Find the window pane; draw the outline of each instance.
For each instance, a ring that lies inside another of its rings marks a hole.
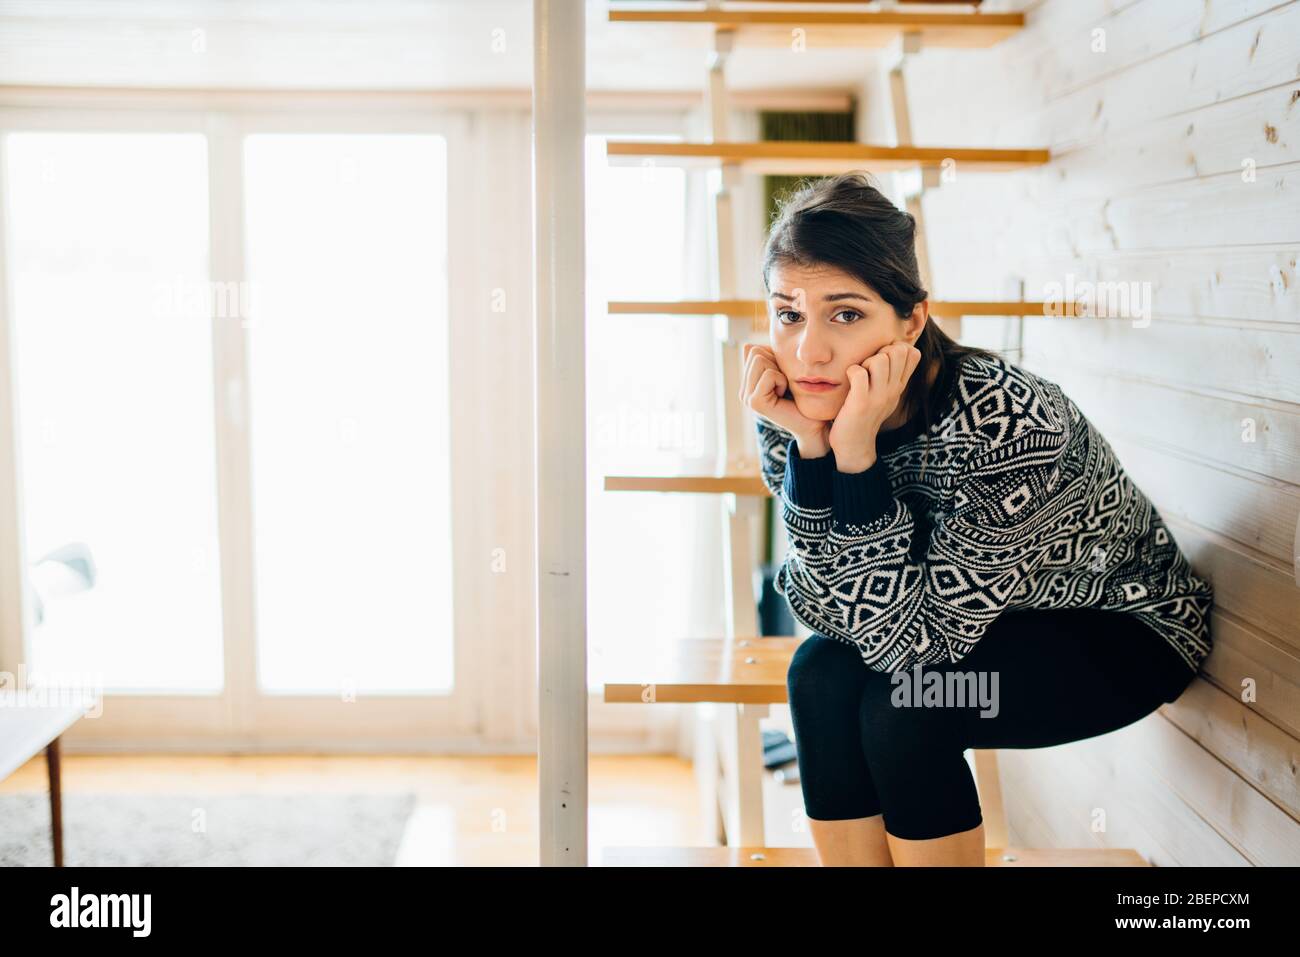
[[[23,133],[7,135],[6,182],[25,554],[42,619],[31,634],[28,667],[55,676],[101,675],[106,692],[216,692],[223,680],[215,473],[211,327],[206,300],[208,247],[206,140],[199,134]],[[69,561],[35,563],[54,550],[63,550]],[[71,557],[86,548],[90,564]],[[80,573],[94,567],[93,585]]]
[[[453,678],[452,586],[449,460],[446,143],[432,135],[265,135],[249,136],[245,142],[247,252],[253,304],[249,343],[258,673],[261,690],[274,693],[401,693],[450,691]]]

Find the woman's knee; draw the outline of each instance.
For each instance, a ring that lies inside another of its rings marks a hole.
[[[789,705],[794,709],[806,704],[812,707],[824,707],[831,701],[857,701],[866,678],[867,669],[856,648],[840,641],[813,633],[795,649],[787,674],[787,692]]]

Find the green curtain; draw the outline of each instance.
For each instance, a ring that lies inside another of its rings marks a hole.
[[[852,142],[856,140],[854,109],[842,112],[784,112],[760,111],[760,139],[767,141],[799,141]],[[765,224],[770,224],[776,213],[781,199],[801,184],[817,177],[789,176],[764,176]],[[765,502],[763,560],[770,565],[775,556],[775,499],[769,497]]]
[[[796,141],[851,142],[855,140],[855,115],[854,111],[840,112],[777,112],[761,111],[760,116],[761,139],[767,141]],[[817,177],[788,176],[765,176],[764,181],[764,196],[768,223],[776,212],[778,200],[804,182]]]

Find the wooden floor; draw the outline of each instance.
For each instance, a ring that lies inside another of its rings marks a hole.
[[[407,826],[396,864],[414,866],[536,866],[538,862],[537,759],[527,756],[416,757],[406,756],[316,756],[282,755],[234,756],[148,755],[136,756],[63,754],[63,793],[287,793],[300,792],[389,793],[414,791],[419,803]],[[590,860],[597,864],[603,847],[644,844],[651,833],[659,845],[702,844],[691,764],[673,757],[591,755],[589,768]],[[36,757],[0,784],[0,794],[48,792],[44,759]]]

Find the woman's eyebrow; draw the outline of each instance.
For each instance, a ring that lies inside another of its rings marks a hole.
[[[865,302],[871,302],[871,299],[861,294],[850,292],[845,292],[841,293],[829,294],[822,298],[824,302],[833,302],[848,299],[859,299]],[[774,291],[769,298],[779,298],[789,301],[793,301],[793,297],[778,291]]]

